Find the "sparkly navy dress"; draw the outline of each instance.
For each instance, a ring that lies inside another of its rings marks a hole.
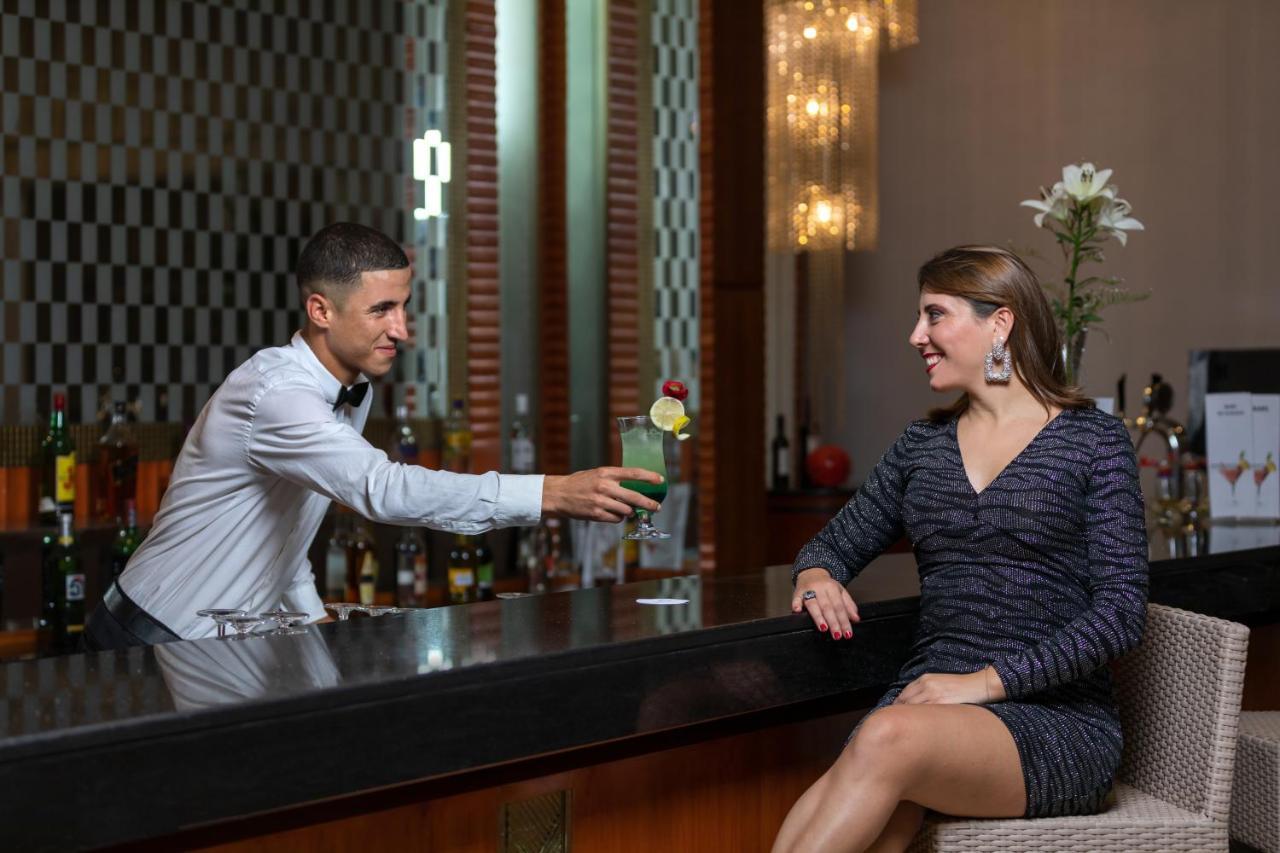
[[[954,423],[913,422],[880,461],[856,495],[798,555],[794,571],[823,566],[843,584],[905,532],[914,546],[921,586],[919,624],[910,657],[877,708],[891,703],[905,685],[924,673],[971,673],[992,664],[1004,684],[1007,700],[984,706],[1004,721],[1017,745],[1026,787],[1028,817],[1097,813],[1111,787],[1123,744],[1107,663],[1137,644],[1144,628],[1148,573],[1143,505],[1132,444],[1121,420],[1091,408],[1062,410],[980,494],[974,491],[964,471]]]

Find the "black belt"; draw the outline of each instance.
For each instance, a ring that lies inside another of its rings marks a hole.
[[[178,635],[166,627],[131,600],[114,581],[104,593],[102,603],[123,628],[147,644],[158,644],[181,639]]]

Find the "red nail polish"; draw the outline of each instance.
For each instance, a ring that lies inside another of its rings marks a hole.
[[[825,624],[820,624],[820,628],[823,632],[827,631],[827,625]]]
[[[846,631],[845,634],[845,638],[847,639],[852,638],[853,634],[852,631]]]
[[[832,633],[833,639],[839,640],[841,637],[841,633],[838,631],[833,631]]]

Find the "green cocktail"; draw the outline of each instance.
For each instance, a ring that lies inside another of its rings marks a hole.
[[[621,485],[660,503],[666,498],[667,490],[664,448],[664,431],[658,427],[647,417],[617,418],[622,445],[622,466],[645,469],[661,475],[664,481],[660,484],[631,480],[622,480]],[[652,525],[648,511],[635,508],[636,530],[625,535],[625,539],[670,539],[670,534],[661,531]]]

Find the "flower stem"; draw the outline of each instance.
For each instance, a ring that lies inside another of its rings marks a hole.
[[[1070,357],[1072,342],[1079,331],[1080,322],[1077,308],[1076,293],[1079,270],[1083,257],[1083,249],[1093,232],[1086,222],[1088,218],[1088,207],[1075,206],[1069,223],[1068,236],[1071,246],[1070,268],[1065,281],[1067,288],[1067,300],[1064,313],[1064,336],[1063,345],[1065,378],[1069,384],[1074,384],[1076,379]]]

